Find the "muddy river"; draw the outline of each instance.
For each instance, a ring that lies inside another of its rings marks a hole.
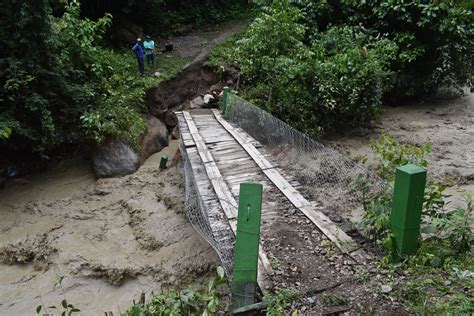
[[[68,300],[82,311],[82,315],[101,315],[110,310],[117,316],[131,305],[133,299],[138,300],[142,292],[149,293],[165,285],[181,285],[194,282],[207,275],[218,263],[217,257],[209,246],[195,231],[186,218],[184,211],[184,188],[182,176],[176,167],[160,172],[158,165],[162,153],[156,153],[136,173],[125,177],[95,180],[87,163],[79,161],[69,161],[49,172],[21,179],[8,184],[5,190],[0,191],[0,259],[5,264],[0,264],[0,315],[32,315],[41,301],[45,306],[59,305],[63,297],[63,289]],[[179,142],[175,141],[163,151],[173,157]],[[63,276],[62,289],[55,285],[58,278]]]

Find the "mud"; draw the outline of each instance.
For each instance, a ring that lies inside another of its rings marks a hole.
[[[428,174],[429,178],[444,182],[450,186],[447,192],[453,195],[450,199],[449,207],[454,207],[462,204],[462,192],[469,192],[474,193],[474,95],[467,90],[464,97],[457,99],[446,99],[438,98],[424,103],[412,104],[396,107],[385,107],[379,121],[371,128],[362,128],[341,132],[342,136],[334,136],[327,140],[328,144],[342,152],[354,157],[363,155],[368,157],[367,166],[372,169],[376,167],[376,157],[369,145],[379,138],[381,134],[386,134],[395,138],[402,144],[408,145],[413,144],[421,145],[427,142],[432,142],[431,154],[428,159],[429,163]]]
[[[220,74],[205,66],[205,59],[213,48],[228,37],[242,29],[246,22],[244,21],[229,28],[222,32],[209,32],[205,35],[200,36],[190,35],[180,38],[175,39],[178,55],[185,57],[195,56],[192,62],[187,65],[174,77],[161,83],[156,87],[150,88],[146,93],[146,102],[149,112],[163,121],[170,121],[170,116],[174,116],[173,112],[187,107],[190,100],[197,96],[202,96],[211,91],[210,87],[215,87],[215,91],[223,88],[224,83],[231,85],[235,84],[237,80],[237,74],[232,68],[226,68],[224,72]],[[167,126],[172,129],[177,122],[175,118],[171,120],[173,124]]]
[[[164,152],[173,158],[179,141],[171,141],[170,147],[150,157],[135,174],[118,178],[102,179],[95,181],[87,163],[79,161],[66,162],[61,166],[44,174],[24,178],[21,182],[13,183],[0,193],[0,315],[23,315],[34,314],[35,307],[43,301],[46,306],[59,304],[62,299],[62,290],[54,285],[58,277],[64,276],[63,285],[68,301],[82,310],[82,315],[103,315],[105,311],[122,312],[143,292],[157,291],[163,285],[182,285],[195,282],[209,273],[218,265],[218,259],[208,244],[198,235],[185,217],[183,180],[180,172],[175,166],[161,172],[158,167],[160,158]]]

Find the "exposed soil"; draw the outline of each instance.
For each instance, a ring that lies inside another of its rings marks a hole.
[[[139,299],[141,291],[149,293],[169,284],[176,286],[194,282],[218,266],[218,260],[212,249],[196,232],[187,220],[184,211],[184,192],[183,181],[180,171],[174,167],[161,171],[157,168],[162,153],[157,153],[149,158],[136,173],[125,177],[95,180],[87,164],[71,162],[45,174],[25,178],[23,182],[10,185],[0,193],[0,291],[0,315],[32,315],[36,306],[40,304],[40,297],[46,306],[57,304],[62,300],[61,290],[54,287],[57,277],[64,276],[63,285],[68,300],[83,311],[83,315],[103,315],[105,311],[125,311],[131,304],[133,299]],[[179,141],[173,141],[165,153],[172,157]]]

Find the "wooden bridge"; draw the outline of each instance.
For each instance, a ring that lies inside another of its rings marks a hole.
[[[210,219],[209,223],[212,227],[212,236],[217,243],[228,235],[236,232],[237,202],[239,198],[239,184],[245,182],[255,182],[263,185],[262,224],[261,228],[262,234],[259,257],[258,281],[261,288],[272,287],[273,272],[268,253],[272,253],[272,258],[278,250],[282,238],[291,239],[296,252],[304,248],[305,239],[312,237],[318,242],[326,241],[336,246],[339,251],[356,264],[364,263],[367,255],[356,242],[327,217],[316,202],[307,200],[298,190],[302,188],[294,178],[279,167],[278,162],[274,160],[270,151],[240,128],[227,122],[217,109],[207,110],[196,110],[177,112],[182,142],[182,149],[189,160],[199,196]],[[299,269],[310,269],[309,265],[321,259],[319,255],[307,249],[301,262]],[[288,256],[282,256],[281,261],[285,261]]]

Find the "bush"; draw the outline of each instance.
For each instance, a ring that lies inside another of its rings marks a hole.
[[[336,1],[311,0],[307,1],[293,1],[306,13],[305,25],[309,27],[308,35],[309,39],[317,31],[324,31],[336,25],[347,25],[358,28],[362,27],[371,38],[386,38],[396,43],[399,48],[396,58],[390,66],[393,72],[391,96],[399,98],[424,96],[434,93],[440,88],[447,87],[459,90],[466,84],[469,77],[473,72],[474,62],[474,43],[472,39],[474,32],[474,26],[472,6],[468,1],[434,1],[430,0],[400,1],[371,0],[367,1]]]
[[[182,290],[168,289],[170,290],[163,290],[159,293],[152,296],[148,303],[142,302],[133,306],[123,315],[126,316],[147,316],[158,315],[163,316],[186,315],[192,316],[197,315],[207,316],[216,314],[219,311],[221,303],[221,296],[218,287],[226,283],[223,267],[217,267],[217,278],[211,278],[208,283],[208,287],[203,287],[196,289],[189,287]]]
[[[45,156],[60,146],[67,144],[81,144],[86,137],[97,144],[110,136],[123,138],[131,143],[135,143],[144,126],[140,111],[144,105],[143,100],[145,89],[154,83],[153,79],[137,78],[136,70],[132,65],[136,63],[131,53],[119,54],[101,46],[104,34],[111,22],[111,15],[106,15],[96,21],[81,18],[79,4],[76,0],[66,5],[64,14],[59,18],[53,18],[49,9],[49,1],[7,1],[7,5],[2,7],[3,13],[10,15],[12,25],[6,25],[1,36],[6,39],[6,47],[2,47],[1,69],[0,76],[5,83],[0,89],[0,145],[5,151],[24,150]],[[15,53],[25,51],[24,45],[28,45],[27,54]],[[14,28],[20,28],[22,32],[17,32]]]
[[[388,75],[387,64],[394,56],[396,46],[389,40],[371,41],[362,33],[348,27],[334,27],[323,33],[317,33],[309,43],[305,38],[306,28],[302,23],[305,15],[287,1],[276,1],[250,25],[246,33],[237,41],[233,59],[239,66],[248,86],[245,92],[249,99],[295,127],[314,135],[332,131],[336,129],[371,121],[378,114],[385,86],[384,82]]]

